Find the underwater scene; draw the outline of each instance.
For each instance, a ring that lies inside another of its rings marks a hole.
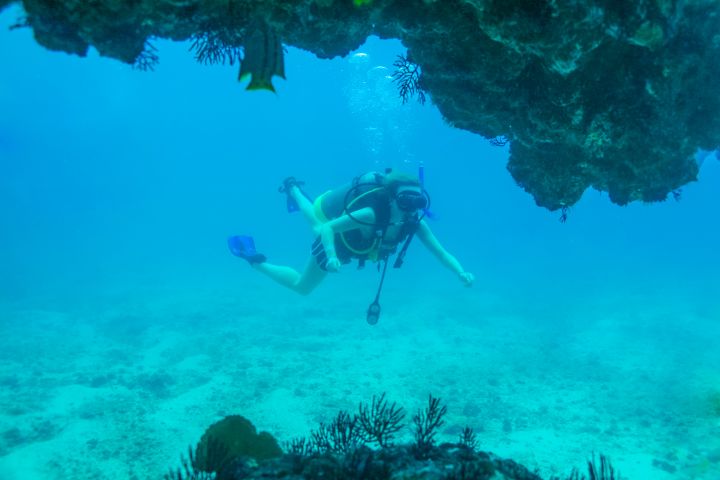
[[[0,339],[0,480],[241,479],[249,478],[334,479],[720,480],[720,215],[720,5],[715,1],[429,1],[370,0],[67,2],[0,0]]]

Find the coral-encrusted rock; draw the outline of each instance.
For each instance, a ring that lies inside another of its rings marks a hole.
[[[502,459],[486,452],[474,452],[465,447],[452,444],[446,444],[433,448],[431,458],[424,460],[416,460],[411,446],[400,446],[377,450],[361,447],[344,455],[335,453],[315,454],[304,456],[288,454],[278,459],[258,465],[251,462],[238,462],[235,475],[230,475],[232,479],[267,479],[278,478],[304,480],[335,478],[346,478],[411,480],[542,480],[540,477],[521,465],[509,459]]]
[[[37,41],[48,48],[84,55],[91,44],[102,54],[130,63],[142,57],[149,36],[182,40],[198,34],[215,33],[227,41],[241,43],[247,28],[259,19],[276,29],[285,44],[307,49],[322,58],[345,55],[372,34],[400,39],[409,49],[409,57],[422,67],[421,83],[450,124],[491,138],[502,134],[512,141],[508,168],[518,184],[533,195],[537,203],[552,210],[574,204],[588,187],[608,192],[612,201],[622,205],[635,200],[656,201],[665,199],[668,193],[695,179],[698,169],[693,157],[697,148],[712,150],[720,146],[720,91],[715,86],[720,75],[720,4],[715,0],[641,0],[629,3],[612,0],[442,0],[378,0],[362,2],[347,0],[264,1],[234,0],[215,2],[196,0],[164,0],[133,2],[114,0],[80,1],[22,0]]]

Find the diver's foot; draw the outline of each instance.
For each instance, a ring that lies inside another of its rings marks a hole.
[[[302,193],[301,186],[305,184],[305,182],[297,180],[295,177],[288,177],[283,180],[282,185],[278,188],[278,192],[286,194],[287,200],[287,208],[288,212],[294,212],[299,210],[299,206],[296,201],[292,194],[292,188],[295,187]]]
[[[297,180],[296,178],[291,176],[284,179],[281,186],[277,189],[281,193],[285,193],[290,194],[291,189],[293,186],[300,187],[306,183],[303,181]]]
[[[235,235],[237,236],[232,236],[227,239],[228,247],[232,254],[249,262],[251,265],[263,263],[266,261],[266,256],[256,251],[254,241],[251,236],[241,235]]]

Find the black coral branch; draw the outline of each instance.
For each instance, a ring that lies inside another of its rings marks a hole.
[[[159,62],[159,57],[157,48],[148,40],[146,40],[142,50],[135,59],[132,68],[137,70],[146,71],[153,71]]]
[[[364,440],[368,442],[374,442],[383,448],[389,446],[395,435],[403,426],[402,422],[405,417],[404,409],[395,403],[389,404],[385,397],[385,392],[378,397],[373,396],[371,407],[366,404],[360,404],[359,409],[358,420],[363,432]]]
[[[362,442],[362,432],[356,415],[351,415],[344,411],[340,411],[333,421],[329,424],[321,423],[318,429],[311,433],[311,442],[314,449],[320,452],[332,452],[347,453],[355,450]]]
[[[440,399],[429,394],[428,405],[424,410],[420,410],[413,418],[413,422],[415,425],[415,436],[417,453],[420,458],[426,458],[434,445],[434,439],[438,428],[444,424],[443,418],[447,412],[447,407],[440,404]]]
[[[205,32],[193,36],[191,45],[189,50],[194,53],[196,60],[204,65],[225,64],[233,65],[240,62],[242,55],[242,47],[232,45],[221,38],[217,32]]]
[[[393,81],[398,87],[400,96],[403,105],[413,97],[417,96],[418,101],[423,105],[426,100],[425,93],[420,84],[421,70],[419,65],[412,63],[407,56],[399,55],[397,59],[394,63],[395,71],[392,75]]]

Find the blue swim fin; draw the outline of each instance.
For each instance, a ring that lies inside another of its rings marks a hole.
[[[287,212],[291,213],[299,211],[299,206],[295,200],[294,200],[290,194],[288,194],[286,200]]]
[[[227,241],[228,247],[232,254],[249,262],[251,265],[266,262],[266,256],[257,252],[252,236],[240,235],[228,237]]]
[[[281,193],[286,193],[286,201],[287,211],[290,213],[296,212],[300,210],[299,206],[295,200],[290,193],[290,189],[294,186],[298,188],[302,195],[306,197],[311,203],[313,202],[312,198],[307,195],[302,189],[301,187],[305,182],[296,180],[294,177],[289,177],[284,180],[282,185],[277,190]]]

